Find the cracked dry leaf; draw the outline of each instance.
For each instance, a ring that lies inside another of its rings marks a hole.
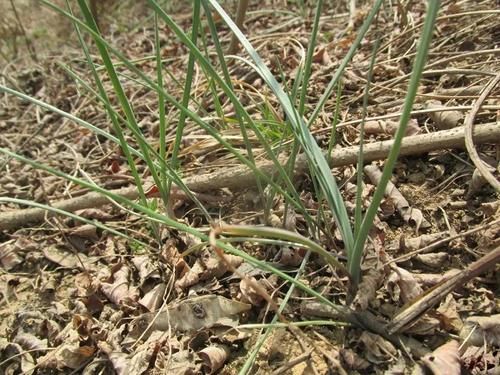
[[[166,331],[170,329],[176,331],[193,331],[211,327],[215,325],[236,326],[238,323],[238,314],[250,310],[251,305],[222,297],[223,296],[209,295],[187,299],[169,307],[164,311],[158,314],[154,313],[146,313],[134,319],[130,325],[130,337],[137,338],[144,333],[147,337],[153,330]]]

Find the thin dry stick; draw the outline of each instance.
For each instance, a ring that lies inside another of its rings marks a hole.
[[[235,168],[223,169],[213,173],[187,177],[184,182],[189,189],[196,192],[205,192],[225,188],[236,190],[255,186],[256,182],[254,172],[244,166],[233,167]],[[400,151],[400,156],[421,154],[436,150],[451,148],[464,148],[464,127],[459,127],[448,130],[444,130],[432,133],[407,137],[403,139]],[[13,229],[33,223],[42,222],[46,214],[45,210],[37,208],[19,210],[0,213],[0,230]],[[98,193],[93,192],[79,197],[54,203],[52,207],[71,212],[88,208],[101,206],[109,203],[109,198]],[[331,156],[330,167],[339,167],[353,164],[357,162],[359,150],[358,145],[334,150]],[[365,144],[363,152],[365,161],[369,162],[386,158],[393,144],[392,140]],[[476,126],[473,137],[477,144],[488,142],[496,143],[500,141],[500,127],[496,124]],[[137,187],[128,187],[111,191],[113,194],[120,195],[132,200],[138,197]],[[278,168],[271,162],[264,162],[257,165],[261,172],[267,175],[274,175]],[[308,162],[304,156],[299,156],[296,161],[295,170],[296,175],[304,172],[307,168]],[[282,159],[283,164],[286,160]]]
[[[500,192],[500,183],[493,175],[485,164],[480,158],[474,144],[472,137],[472,128],[476,114],[482,106],[482,104],[489,94],[500,80],[500,74],[497,74],[484,89],[480,96],[475,102],[471,111],[466,118],[464,126],[465,130],[465,142],[466,148],[473,163],[480,173],[497,192]]]

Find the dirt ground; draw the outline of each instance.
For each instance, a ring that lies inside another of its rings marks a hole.
[[[262,328],[249,325],[270,322],[276,314],[241,274],[248,275],[281,304],[291,285],[269,272],[256,269],[237,256],[228,256],[238,272],[234,273],[206,247],[184,254],[200,241],[190,235],[163,226],[156,230],[118,205],[107,201],[78,210],[79,215],[105,224],[147,244],[140,245],[67,217],[45,217],[40,223],[26,222],[0,232],[0,374],[151,374],[238,373],[261,338]],[[500,374],[500,303],[499,297],[500,208],[498,192],[484,179],[467,149],[437,144],[398,158],[391,187],[380,207],[363,262],[363,278],[355,301],[347,301],[346,281],[316,256],[308,257],[302,248],[244,242],[242,250],[281,269],[345,309],[340,312],[326,308],[298,289],[294,290],[283,313],[282,322],[264,341],[249,372],[253,374]],[[105,111],[90,92],[67,72],[66,67],[93,87],[93,80],[70,22],[33,0],[15,1],[17,16],[10,1],[1,1],[0,146],[64,172],[87,179],[107,189],[133,189],[133,181],[118,145],[45,108],[5,92],[7,86],[104,129],[112,128]],[[408,129],[407,138],[448,131],[460,134],[483,91],[500,74],[500,30],[498,4],[493,1],[442,1],[431,49]],[[385,5],[343,77],[338,124],[334,133],[337,150],[358,145],[367,73],[375,39],[381,38],[366,112],[366,144],[391,139],[397,127],[426,7],[423,1],[400,1]],[[280,83],[291,85],[308,45],[315,2],[251,1],[243,30]],[[353,18],[349,16],[349,2],[325,2],[306,101],[308,118],[349,48],[372,3],[360,0]],[[153,17],[143,2],[100,3],[99,20],[104,37],[151,77],[155,77]],[[282,198],[275,195],[267,221],[255,186],[242,185],[235,176],[229,187],[196,192],[213,219],[232,224],[268,224],[287,227],[305,235],[305,218],[295,214],[283,224],[286,209]],[[89,190],[0,154],[0,197],[18,198],[48,204],[84,196]],[[227,150],[188,120],[181,150],[182,174],[187,179],[206,175],[208,182],[240,164]],[[230,68],[236,91],[254,118],[267,125],[270,117],[285,121],[277,100],[250,67],[237,60]],[[478,155],[498,182],[500,150],[499,145],[500,84],[490,90],[473,119],[474,128],[491,129],[492,136],[474,144]],[[157,148],[159,125],[156,95],[134,80],[124,83],[142,131]],[[166,26],[161,26],[162,54],[171,76],[165,78],[166,89],[179,99],[183,94],[175,79],[183,81],[189,52]],[[329,148],[337,97],[334,92],[311,129],[320,147]],[[211,225],[190,200],[180,197],[173,206],[177,220],[207,232]],[[294,179],[302,201],[315,218],[324,214],[309,173],[301,172]],[[332,168],[351,213],[355,203],[356,162]],[[192,95],[208,119],[217,109],[202,71],[194,78]],[[363,206],[367,208],[385,161],[379,157],[365,170]],[[223,137],[242,152],[246,150],[236,121],[216,120]],[[337,227],[320,235],[320,245],[346,259]],[[185,3],[169,5],[167,11],[187,31],[192,17]],[[168,141],[174,141],[178,111],[167,107]],[[258,162],[266,162],[265,152],[255,136],[249,135]],[[19,210],[26,207],[0,201],[0,216]],[[222,43],[228,44],[231,35],[221,20],[218,25]],[[223,115],[231,118],[233,109],[221,95]],[[277,143],[273,127],[268,126],[269,141]],[[223,6],[234,13],[235,2],[223,2]],[[322,320],[321,324],[290,325],[286,324]],[[147,178],[147,166],[139,164],[140,172]],[[111,82],[105,77],[106,89],[111,90]],[[416,314],[405,321],[407,311]]]

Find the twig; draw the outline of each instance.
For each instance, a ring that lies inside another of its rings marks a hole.
[[[496,191],[500,193],[500,183],[487,168],[485,164],[480,158],[474,144],[472,137],[472,128],[474,121],[476,115],[483,103],[500,79],[500,74],[497,74],[484,89],[479,97],[474,104],[472,109],[466,118],[464,126],[465,130],[465,145],[471,159],[475,166],[481,174]]]
[[[185,179],[186,186],[194,192],[204,192],[227,188],[236,190],[255,186],[256,180],[253,172],[244,166],[239,166],[228,169],[222,169],[214,173],[190,176]],[[400,150],[400,155],[410,155],[421,154],[436,150],[451,148],[464,148],[464,127],[457,128],[404,138]],[[0,230],[14,229],[26,225],[43,221],[47,213],[42,209],[33,208],[0,213]],[[109,203],[108,198],[94,192],[79,197],[54,203],[53,207],[66,211],[72,212],[83,209],[100,206]],[[331,157],[330,167],[339,167],[353,164],[357,162],[359,149],[358,145],[334,150]],[[364,144],[364,162],[385,159],[393,144],[392,140]],[[476,143],[494,142],[500,142],[500,127],[496,124],[476,126],[473,137]],[[113,194],[120,195],[132,200],[138,197],[137,187],[129,187],[111,191]],[[275,175],[277,167],[271,162],[261,162],[257,166],[265,175]],[[305,156],[299,156],[296,161],[295,170],[296,175],[304,172],[308,164]],[[285,163],[286,159],[280,160]]]

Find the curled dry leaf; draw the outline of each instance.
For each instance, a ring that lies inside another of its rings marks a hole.
[[[108,343],[104,341],[100,341],[98,345],[100,350],[107,355],[109,360],[113,366],[113,368],[117,375],[128,375],[129,363],[128,355],[120,351],[114,350],[112,346]]]
[[[223,345],[214,345],[207,347],[198,352],[198,356],[203,360],[202,368],[204,369],[205,373],[212,374],[218,371],[224,364],[228,358],[230,353],[229,348]]]
[[[358,290],[354,298],[352,303],[352,307],[357,311],[365,311],[368,307],[369,303],[376,297],[376,293],[379,288],[384,276],[384,272],[379,271],[381,270],[372,269],[365,275],[363,277],[358,287]]]
[[[158,282],[161,278],[161,274],[159,270],[157,265],[154,264],[149,256],[144,255],[142,256],[136,256],[132,257],[132,262],[139,273],[141,287],[144,287],[147,282],[151,282],[154,283]]]
[[[167,333],[158,333],[158,335],[153,334],[147,341],[138,346],[130,356],[126,370],[126,374],[146,374],[150,366],[151,362],[155,357],[159,347],[163,346],[167,340]]]
[[[56,349],[41,357],[37,361],[38,365],[43,368],[51,368],[61,370],[64,368],[76,369],[92,357],[95,352],[95,348],[91,346],[85,345],[80,341],[80,337],[78,332],[72,328],[72,323],[69,323],[69,328],[62,331],[65,332],[64,339],[60,345]]]
[[[366,360],[358,355],[357,353],[350,349],[340,349],[339,352],[342,364],[349,370],[364,370],[370,367],[370,363]]]
[[[23,374],[31,375],[36,367],[35,362],[31,354],[26,352],[19,344],[7,342],[7,340],[3,338],[0,338],[0,358],[2,359],[2,363],[0,365],[0,372],[5,374],[12,373],[17,370],[21,370]],[[5,358],[8,360],[4,362]]]
[[[428,315],[424,315],[404,327],[403,331],[408,334],[423,336],[428,336],[436,334],[440,327],[440,321],[436,318],[432,317]]]
[[[473,346],[468,346],[462,356],[462,362],[463,366],[467,371],[468,369],[472,375],[473,373],[482,374],[487,373],[487,369],[498,369],[500,365],[500,358],[491,350],[483,346],[479,347]],[[492,374],[496,375],[495,373]]]
[[[282,246],[277,256],[277,262],[285,266],[296,267],[300,265],[304,257],[306,252],[304,249],[295,247],[287,246]]]
[[[30,333],[18,332],[12,341],[20,345],[25,350],[38,350],[42,351],[48,347],[48,339],[40,339],[34,335]]]
[[[469,184],[467,192],[465,195],[465,198],[468,199],[472,198],[477,192],[479,192],[484,185],[487,184],[487,180],[483,176],[480,171],[476,168],[475,168],[470,181]]]
[[[457,333],[462,329],[463,323],[457,310],[457,304],[452,294],[448,294],[445,300],[441,304],[436,311],[436,317],[440,320],[441,326],[445,330]]]
[[[196,358],[193,352],[189,350],[181,350],[172,354],[164,355],[163,354],[159,355],[157,359],[155,364],[155,368],[160,369],[162,374],[167,374],[190,375],[200,373],[201,365],[197,363]]]
[[[459,350],[459,343],[453,340],[437,348],[434,352],[423,357],[422,360],[423,364],[435,375],[461,375],[461,368]]]
[[[200,281],[208,280],[214,278],[218,278],[222,276],[230,269],[239,267],[244,260],[240,257],[229,254],[225,254],[224,261],[218,257],[214,256],[207,252],[199,257],[191,269],[175,282],[175,287],[183,290],[194,285]]]
[[[467,340],[468,343],[475,346],[481,346],[485,344],[495,347],[500,347],[500,313],[495,315],[487,316],[474,316],[467,318],[461,331],[460,336],[463,340]]]

